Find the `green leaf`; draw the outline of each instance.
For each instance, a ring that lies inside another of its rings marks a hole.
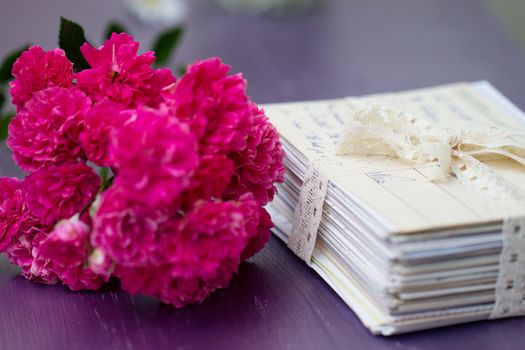
[[[108,180],[109,172],[110,171],[108,167],[101,167],[99,171],[99,176],[101,177],[102,181],[102,186]]]
[[[8,127],[11,120],[14,116],[14,113],[10,114],[8,114],[1,117],[0,120],[0,141],[2,141],[6,139],[8,135]]]
[[[78,24],[63,17],[61,17],[59,39],[59,45],[65,52],[68,58],[74,65],[75,71],[80,71],[84,69],[90,68],[87,62],[81,53],[79,48],[88,40],[86,40],[83,28]]]
[[[184,30],[182,27],[178,26],[170,29],[161,33],[157,38],[153,46],[153,51],[155,51],[157,58],[155,62],[155,66],[162,66],[168,63],[169,60],[173,53],[183,34]]]
[[[112,33],[128,33],[128,32],[122,24],[116,21],[111,21],[108,25],[105,32],[105,39],[109,39],[110,38]]]
[[[0,113],[1,113],[3,106],[5,103],[5,96],[3,91],[0,91]]]
[[[186,75],[187,67],[186,65],[181,65],[176,68],[177,73],[179,76],[183,76],[185,73]]]
[[[11,73],[13,64],[16,60],[22,53],[23,52],[29,48],[29,45],[26,45],[14,51],[9,54],[8,55],[4,60],[0,66],[0,82],[4,83],[10,80],[12,77]]]

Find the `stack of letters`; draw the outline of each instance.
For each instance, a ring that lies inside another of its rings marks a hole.
[[[280,133],[286,153],[287,176],[270,208],[276,226],[275,233],[334,289],[373,333],[387,335],[472,321],[521,315],[525,313],[525,133],[525,115],[487,82],[455,84],[405,92],[320,101],[266,105],[266,112]]]

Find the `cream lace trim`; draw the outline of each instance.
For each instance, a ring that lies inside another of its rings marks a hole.
[[[317,162],[312,162],[307,169],[304,182],[300,192],[298,205],[295,210],[292,229],[287,245],[296,255],[309,264],[310,264],[311,258],[316,241],[318,228],[320,224],[323,210],[323,206],[327,190],[328,183],[328,179],[324,173],[320,170],[321,166]]]
[[[518,188],[504,179],[482,163],[479,159],[501,159],[510,158],[525,166],[525,134],[516,131],[494,127],[487,127],[476,130],[465,130],[457,131],[449,129],[443,131],[421,118],[414,117],[394,110],[374,106],[360,110],[355,114],[337,146],[336,153],[340,155],[350,154],[387,155],[410,161],[427,162],[437,161],[440,169],[434,180],[438,181],[447,177],[451,172],[462,184],[481,192],[492,200],[495,208],[505,215],[525,215],[525,198]]]
[[[504,237],[502,251],[500,257],[500,268],[495,291],[495,303],[490,316],[491,319],[516,316],[525,315],[525,218],[510,218],[504,221],[503,234]]]

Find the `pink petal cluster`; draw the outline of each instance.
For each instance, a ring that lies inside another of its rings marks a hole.
[[[30,211],[35,216],[43,223],[47,225],[51,225],[57,221],[71,217],[89,206],[95,197],[100,187],[100,178],[91,168],[84,163],[76,163],[50,167],[38,170],[27,176],[25,180],[26,196],[25,200]]]
[[[52,269],[52,262],[48,259],[37,256],[38,250],[47,237],[49,232],[47,228],[41,230],[32,236],[28,234],[21,234],[12,245],[7,248],[7,255],[10,262],[22,267],[22,275],[29,280],[49,284],[56,284],[59,280],[57,275]]]
[[[250,104],[246,92],[246,82],[240,74],[228,75],[230,68],[217,58],[212,58],[189,66],[187,73],[182,77],[175,87],[171,102],[178,119],[189,122],[198,138],[202,154],[210,153],[238,151],[246,147],[246,134],[250,126]]]
[[[58,280],[56,274],[48,269],[45,261],[36,258],[34,254],[34,247],[39,245],[40,243],[47,235],[49,228],[41,224],[39,220],[28,210],[25,199],[24,181],[10,178],[0,178],[0,252],[5,252],[9,260],[22,268],[22,273],[27,279],[41,281],[47,283],[54,283]]]
[[[82,148],[86,156],[90,161],[99,166],[108,166],[112,163],[109,157],[109,146],[112,140],[115,136],[115,132],[122,126],[125,121],[124,116],[121,116],[120,109],[114,104],[104,99],[103,101],[94,105],[86,114],[84,118],[84,123],[80,138]]]
[[[234,195],[240,193],[252,192],[261,205],[265,205],[272,200],[276,192],[275,183],[284,181],[284,177],[285,169],[283,163],[284,153],[278,139],[278,134],[275,128],[269,121],[264,112],[253,105],[252,108],[253,118],[248,132],[247,143],[247,147],[240,151],[232,153],[230,156],[236,166],[228,192]]]
[[[35,93],[32,99],[27,102],[24,108],[19,111],[10,124],[7,143],[13,152],[14,161],[25,171],[33,171],[47,166],[75,162],[83,153],[79,139],[84,117],[92,104],[80,90],[51,87]]]
[[[171,73],[165,69],[154,70],[151,66],[155,59],[154,52],[148,51],[138,56],[139,43],[134,41],[132,37],[124,33],[118,34],[114,33],[102,46],[97,49],[86,43],[80,49],[91,68],[78,73],[76,77],[79,87],[95,101],[109,99],[124,108],[132,108],[146,105],[153,107],[158,106],[162,100],[162,91],[175,83],[175,79]]]
[[[16,236],[24,222],[25,218],[28,214],[26,211],[21,181],[13,178],[0,178],[0,251],[4,251],[11,243]]]
[[[93,246],[98,248],[115,263],[133,266],[138,266],[159,261],[159,248],[161,244],[159,226],[168,219],[168,214],[161,210],[144,208],[140,202],[136,202],[129,198],[128,193],[119,187],[113,187],[104,193],[94,221],[94,227],[91,239]]]
[[[249,194],[237,201],[199,201],[187,215],[177,223],[176,234],[170,234],[165,246],[166,258],[172,266],[172,275],[184,278],[197,278],[203,281],[207,286],[225,287],[240,263],[242,252],[246,246],[247,242],[255,232],[251,230],[248,224],[254,218],[249,215],[257,212],[254,208],[258,205]],[[172,229],[169,225],[167,229]]]
[[[163,204],[168,204],[174,201],[187,185],[198,160],[195,137],[187,124],[182,123],[177,119],[157,111],[145,109],[138,109],[122,112],[126,117],[127,122],[117,131],[109,148],[112,160],[112,165],[118,174],[115,180],[115,186],[122,187],[128,196],[153,207]]]
[[[124,289],[130,292],[151,295],[177,307],[204,300],[216,289],[226,287],[242,262],[261,250],[270,236],[271,218],[263,207],[275,194],[274,183],[284,180],[283,153],[277,133],[264,114],[246,95],[246,83],[240,74],[229,75],[230,68],[217,58],[201,61],[189,66],[187,73],[178,82],[168,69],[153,69],[154,53],[138,54],[138,43],[126,34],[114,34],[101,47],[95,48],[86,43],[80,50],[92,68],[73,74],[72,66],[60,49],[46,52],[39,48],[32,48],[22,55],[14,66],[11,94],[17,106],[17,114],[10,126],[8,144],[17,163],[29,173],[24,180],[0,178],[0,252],[4,252],[12,263],[19,265],[25,278],[46,283],[62,282],[73,290],[97,289],[112,276],[119,278]],[[95,173],[94,164],[103,169],[104,179]]]
[[[265,246],[268,241],[270,237],[270,229],[274,227],[273,223],[269,214],[265,208],[259,206],[257,209],[259,211],[250,214],[251,220],[251,231],[254,232],[247,243],[245,248],[242,253],[241,258],[242,260],[246,260],[250,258],[258,252]]]
[[[207,154],[200,157],[198,165],[194,172],[187,189],[183,194],[181,198],[181,202],[184,207],[190,208],[197,200],[213,198],[222,198],[224,192],[228,186],[232,176],[234,168],[233,161],[226,156],[221,154]]]
[[[56,49],[46,52],[40,47],[34,46],[24,52],[14,64],[12,72],[15,79],[11,84],[12,103],[19,108],[23,108],[26,102],[32,98],[34,93],[49,87],[71,87],[73,80],[73,65],[67,58],[63,50]]]
[[[71,219],[58,222],[54,229],[45,239],[40,246],[35,248],[37,260],[46,261],[52,265],[48,268],[53,271],[63,283],[70,287],[71,290],[96,290],[102,286],[104,279],[89,268],[84,266],[86,261],[89,247],[89,241],[90,227],[85,223],[76,218]]]
[[[120,264],[115,271],[115,275],[121,279],[124,288],[132,293],[142,293],[152,295],[167,303],[180,307],[190,303],[202,301],[216,289],[226,287],[243,259],[242,254],[251,238],[255,233],[249,222],[258,221],[258,216],[249,216],[257,212],[257,203],[251,195],[245,195],[238,201],[198,201],[193,210],[184,217],[170,218],[159,226],[159,237],[161,244],[157,247],[164,253],[155,264],[143,265],[135,268]]]

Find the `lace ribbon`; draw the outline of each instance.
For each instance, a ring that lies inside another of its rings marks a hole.
[[[493,171],[479,160],[486,159],[512,159],[525,166],[525,133],[496,127],[481,127],[476,130],[440,130],[425,120],[393,110],[374,106],[356,112],[335,149],[338,155],[352,154],[371,155],[388,155],[404,160],[420,162],[438,162],[439,170],[434,180],[445,179],[451,172],[463,184],[489,197],[497,210],[507,216],[523,215],[525,211],[525,198],[520,190]]]
[[[305,178],[300,192],[298,205],[295,210],[292,229],[287,245],[296,255],[309,264],[310,264],[311,258],[316,241],[318,229],[322,218],[323,206],[327,190],[328,183],[328,179],[324,173],[320,170],[321,166],[316,162],[309,163],[309,165],[305,174]]]
[[[495,303],[490,316],[491,319],[516,316],[525,315],[525,218],[510,218],[505,220],[503,228],[503,245],[500,257],[500,270],[495,290]]]

